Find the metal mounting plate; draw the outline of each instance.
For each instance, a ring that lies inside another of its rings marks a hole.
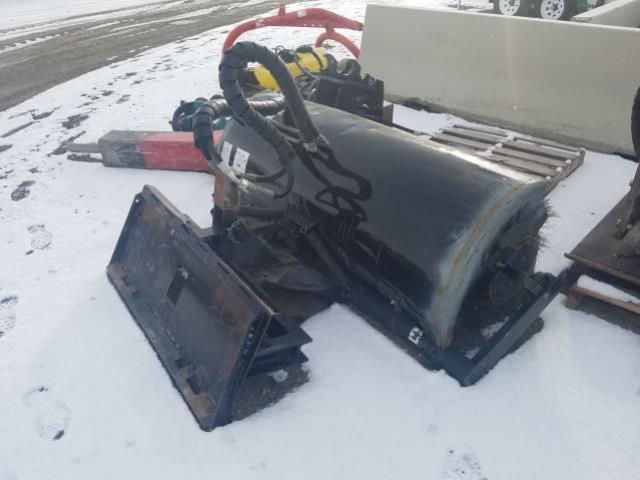
[[[240,385],[250,368],[263,336],[274,313],[258,296],[198,235],[199,229],[189,218],[181,214],[153,187],[145,186],[144,190],[136,196],[108,268],[108,276],[153,347],[202,429],[210,430],[231,420],[231,406]]]

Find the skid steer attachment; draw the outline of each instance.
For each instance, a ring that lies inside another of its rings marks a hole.
[[[630,190],[577,246],[566,256],[575,262],[570,271],[570,280],[572,284],[567,288],[568,306],[575,308],[580,308],[603,318],[640,333],[640,166],[630,184]],[[637,158],[640,153],[640,89],[638,89],[633,105],[631,123],[631,135]],[[601,284],[592,286],[589,278]]]
[[[108,268],[108,276],[150,342],[202,428],[208,430],[231,421],[232,405],[239,386],[246,376],[272,372],[308,360],[299,348],[311,340],[296,323],[276,314],[261,298],[259,294],[242,280],[206,243],[206,234],[188,218],[176,211],[154,187],[146,187],[136,197]]]
[[[297,365],[307,359],[299,348],[310,340],[298,324],[337,301],[350,307],[429,369],[443,369],[463,385],[471,385],[543,326],[538,316],[557,293],[560,281],[553,275],[535,272],[540,230],[546,219],[545,182],[384,123],[374,102],[379,88],[359,89],[358,99],[337,102],[328,94],[330,106],[304,101],[285,64],[272,52],[251,42],[237,43],[225,53],[219,70],[225,100],[210,100],[193,117],[195,143],[203,152],[216,176],[211,228],[201,230],[150,186],[137,195],[108,269],[110,278],[158,354],[171,377],[203,428],[208,430],[235,418],[232,412],[243,378]],[[241,70],[252,61],[267,66],[285,96],[264,93],[247,101],[240,86]],[[212,144],[211,127],[222,112],[232,112],[219,145]],[[375,79],[350,77],[340,81],[340,86],[360,81],[377,86]]]

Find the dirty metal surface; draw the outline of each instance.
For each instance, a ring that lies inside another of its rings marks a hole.
[[[375,328],[380,331],[421,364],[431,370],[443,369],[449,375],[457,380],[461,386],[469,386],[475,384],[495,366],[502,358],[516,350],[528,339],[543,328],[543,321],[539,316],[558,293],[564,279],[548,274],[537,274],[534,281],[538,288],[523,295],[516,309],[508,306],[501,312],[478,309],[475,315],[470,315],[465,325],[460,325],[462,331],[448,348],[442,349],[432,341],[423,329],[409,316],[400,312],[363,285],[353,289],[350,298],[345,302]]]
[[[207,244],[199,234],[199,228],[167,202],[156,189],[147,186],[135,199],[108,268],[108,276],[152,346],[203,430],[210,430],[231,421],[232,406],[239,388],[245,377],[304,362],[306,358],[299,350],[300,345],[311,340],[295,325],[278,318],[274,312],[249,285],[238,276]]]
[[[575,262],[573,269],[577,272],[574,283],[567,288],[567,306],[585,311],[623,327],[640,333],[640,257],[633,255],[629,243],[618,235],[618,219],[626,220],[630,206],[628,202],[629,194],[626,194],[616,205],[570,253],[565,255]],[[578,285],[578,277],[583,274],[635,296],[639,298],[639,303],[623,301]]]
[[[640,257],[629,255],[629,246],[623,240],[615,236],[617,219],[626,218],[626,213],[629,207],[625,196],[571,252],[565,256],[588,268],[603,273],[640,287]]]
[[[439,143],[469,151],[491,161],[521,172],[546,180],[547,184],[547,192],[551,191],[558,183],[576,170],[583,162],[585,150],[544,139],[519,134],[498,128],[478,125],[461,125],[457,124],[451,127],[445,127],[437,133],[430,136],[431,140]]]

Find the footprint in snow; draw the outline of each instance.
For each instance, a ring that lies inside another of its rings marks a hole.
[[[483,474],[479,460],[471,447],[464,443],[457,443],[447,449],[442,469],[441,480],[487,480],[487,477]]]
[[[31,192],[29,188],[35,184],[35,181],[31,180],[21,182],[12,192],[11,195],[11,199],[14,201],[19,201],[24,199],[28,197]]]
[[[5,297],[0,297],[0,338],[7,334],[11,330],[15,327],[16,321],[15,307],[18,301],[18,296],[7,296]]]
[[[40,386],[27,391],[23,396],[23,401],[24,405],[30,408],[39,408],[53,403],[53,396],[51,392],[48,387],[44,386]]]
[[[28,227],[28,232],[33,235],[31,242],[32,249],[39,250],[49,249],[53,238],[53,235],[46,229],[44,224],[35,224]]]
[[[60,439],[65,435],[71,420],[71,411],[67,405],[60,402],[56,402],[49,407],[43,410],[38,416],[36,420],[36,430],[39,436],[45,439],[55,441]]]
[[[37,434],[41,437],[48,440],[56,441],[62,438],[66,433],[71,421],[71,410],[65,403],[55,400],[53,395],[49,388],[45,386],[41,386],[30,390],[23,395],[23,403],[30,408],[36,410],[35,429]]]

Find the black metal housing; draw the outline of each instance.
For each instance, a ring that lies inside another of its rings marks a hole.
[[[291,177],[275,179],[275,189],[294,178],[292,189],[284,199],[270,198],[217,171],[213,228],[201,230],[150,186],[136,197],[108,269],[109,277],[145,334],[203,429],[208,430],[232,420],[232,405],[246,376],[271,372],[307,360],[299,348],[311,339],[297,325],[335,301],[348,305],[426,367],[445,370],[463,386],[475,383],[505,356],[543,326],[538,316],[558,292],[560,281],[552,275],[533,272],[539,245],[538,232],[545,220],[544,185],[527,176],[397,129],[324,106],[307,104],[309,115],[324,140],[313,148],[299,141],[291,125],[279,125],[280,134],[291,144],[295,154],[286,168]],[[244,158],[254,179],[278,169],[281,164],[272,147],[249,128],[234,120],[228,122],[218,153],[225,169],[236,168],[238,158]]]

